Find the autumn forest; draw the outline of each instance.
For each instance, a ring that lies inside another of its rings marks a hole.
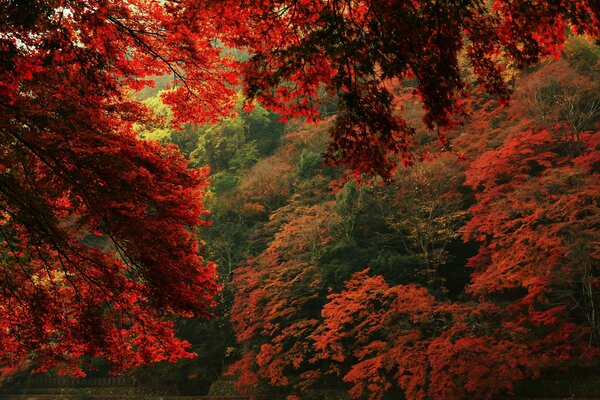
[[[600,2],[589,0],[0,0],[0,393],[28,389],[35,377],[125,377],[144,393],[162,391],[171,396],[230,396],[220,398],[327,399],[485,400],[521,396],[545,398],[600,397]]]

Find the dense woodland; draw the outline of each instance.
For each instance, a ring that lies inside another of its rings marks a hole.
[[[260,105],[217,124],[187,126],[180,130],[155,125],[142,131],[143,137],[177,144],[195,166],[211,166],[208,206],[213,226],[201,231],[208,257],[217,263],[223,289],[213,322],[182,323],[178,329],[194,346],[200,357],[183,364],[163,364],[160,374],[169,384],[190,385],[188,374],[193,374],[195,383],[207,385],[224,374],[235,377],[239,391],[261,388],[263,393],[290,392],[303,398],[323,396],[323,391],[348,389],[351,397],[380,399],[386,392],[404,392],[407,398],[482,398],[511,390],[515,381],[535,377],[546,370],[596,365],[600,331],[598,259],[599,140],[596,134],[600,120],[600,48],[584,37],[572,37],[566,44],[561,59],[548,59],[512,77],[515,92],[507,105],[484,93],[475,93],[469,100],[470,121],[450,132],[445,146],[420,122],[424,111],[413,95],[414,82],[398,83],[392,88],[402,102],[402,113],[416,129],[415,149],[423,158],[410,167],[398,169],[389,185],[374,181],[359,183],[342,168],[324,164],[328,131],[336,114],[335,100],[320,109],[323,121],[316,125],[297,118],[285,124]],[[168,115],[157,95],[146,98],[143,102]],[[154,380],[157,368],[137,372],[142,379]]]
[[[143,384],[176,388],[181,393],[202,394],[224,385],[223,393],[283,394],[292,399],[330,398],[483,399],[512,393],[516,383],[553,372],[597,368],[600,357],[600,82],[599,11],[595,2],[543,1],[443,2],[415,1],[251,2],[245,7],[230,1],[135,2],[120,6],[107,2],[0,1],[7,11],[0,32],[0,264],[0,362],[4,376],[48,370],[61,374],[127,373]]]

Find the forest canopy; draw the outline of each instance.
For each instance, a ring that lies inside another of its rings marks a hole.
[[[598,358],[598,240],[600,73],[600,4],[594,0],[345,1],[124,0],[0,0],[0,326],[0,366],[84,375],[86,359],[101,357],[111,360],[115,372],[160,361],[189,360],[202,350],[218,360],[217,376],[225,369],[236,377],[238,389],[277,388],[291,395],[312,393],[325,386],[347,389],[352,397],[380,398],[387,392],[402,391],[408,399],[486,397],[512,390],[514,382],[539,375],[547,367],[589,363]],[[214,318],[216,323],[181,328],[183,318]],[[223,338],[214,347],[193,331]]]

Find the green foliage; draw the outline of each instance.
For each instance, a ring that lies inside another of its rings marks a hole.
[[[230,172],[226,171],[221,171],[223,172],[218,172],[212,175],[211,179],[212,189],[213,191],[218,193],[225,192],[234,188],[238,184],[239,180],[238,176]]]
[[[250,112],[241,112],[240,116],[243,121],[247,131],[247,136],[249,140],[255,141],[258,152],[261,156],[270,155],[276,150],[280,142],[280,138],[284,131],[284,124],[279,122],[280,117],[276,114],[267,110],[256,102]]]
[[[240,171],[246,169],[255,164],[259,157],[259,151],[255,141],[251,141],[242,144],[233,157],[229,160],[228,167],[231,169]]]
[[[381,249],[369,262],[370,269],[374,275],[388,276],[387,282],[398,284],[412,283],[416,281],[422,280],[415,271],[421,271],[426,268],[426,264],[421,256],[414,254],[405,254],[393,249]]]
[[[154,117],[159,119],[155,122],[144,125],[138,125],[136,130],[138,131],[140,138],[165,142],[171,140],[171,135],[177,131],[170,126],[173,118],[171,108],[162,101],[161,97],[162,92],[158,92],[154,96],[146,98],[142,103],[154,113]]]
[[[241,159],[245,158],[243,154],[237,155],[245,150],[255,154],[256,150],[247,140],[244,124],[242,119],[238,117],[224,119],[225,120],[215,125],[209,125],[199,128],[199,139],[197,148],[192,153],[192,159],[195,166],[208,165],[214,173],[228,169],[233,169],[232,160],[237,157]]]
[[[154,120],[143,124],[136,124],[136,130],[143,139],[174,143],[193,161],[193,165],[198,166],[209,165],[213,171],[220,171],[228,169],[240,171],[246,169],[256,162],[259,157],[271,154],[277,147],[284,128],[276,114],[267,110],[259,104],[255,104],[248,113],[242,109],[243,97],[239,96],[238,105],[236,115],[230,116],[215,124],[200,125],[188,123],[178,128],[173,126],[173,114],[170,107],[163,102],[162,97],[168,90],[155,91],[153,95],[145,97],[142,103],[153,112]]]
[[[318,169],[324,161],[322,155],[305,149],[302,153],[299,160],[298,165],[298,176],[303,179],[307,179],[313,176],[318,173]]]
[[[192,158],[194,165],[209,165],[212,171],[217,172],[225,170],[245,171],[257,161],[259,157],[271,154],[279,142],[279,138],[283,131],[283,125],[278,122],[278,117],[256,103],[250,112],[242,111],[242,100],[240,96],[237,115],[229,117],[216,124],[198,127],[197,135],[198,139],[196,147],[192,153]]]
[[[565,58],[569,63],[571,65],[581,72],[587,74],[600,71],[600,47],[591,40],[583,36],[575,36],[566,41],[563,53]]]

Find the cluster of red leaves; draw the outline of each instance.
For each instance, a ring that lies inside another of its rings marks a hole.
[[[505,97],[510,92],[502,74],[509,61],[520,67],[531,65],[543,56],[557,53],[565,41],[566,20],[579,30],[597,36],[600,28],[600,9],[595,0],[545,0],[536,2],[520,0],[494,0],[491,4],[477,0],[439,2],[424,0],[359,0],[314,1],[310,0],[277,0],[240,2],[233,0],[191,0],[178,3],[190,21],[200,17],[201,23],[211,22],[225,45],[246,50],[250,57],[242,66],[246,93],[284,115],[317,118],[321,99],[332,94],[338,95],[340,107],[336,122],[331,131],[332,140],[328,155],[331,161],[344,163],[357,170],[390,178],[397,163],[397,153],[407,162],[411,162],[411,127],[394,113],[393,95],[385,85],[389,79],[417,79],[416,88],[425,109],[424,120],[429,127],[454,125],[465,110],[462,104],[466,86],[459,68],[459,54],[465,52],[478,80],[485,89]]]
[[[330,204],[325,206],[300,207],[293,210],[292,215],[285,215],[287,220],[280,227],[269,247],[245,266],[236,271],[233,285],[237,290],[231,318],[235,328],[237,341],[243,346],[242,358],[231,367],[229,373],[238,375],[237,385],[241,389],[252,388],[263,380],[274,386],[298,385],[303,388],[320,375],[308,372],[291,382],[287,377],[305,370],[314,354],[310,336],[319,323],[319,317],[323,287],[317,266],[310,256],[311,252],[316,252],[328,242],[327,222],[334,218]]]
[[[143,106],[127,100],[126,92],[150,83],[143,77],[173,72],[182,87],[169,93],[168,99],[178,103],[174,111],[181,119],[193,113],[196,119],[208,119],[228,105],[233,92],[219,72],[227,70],[227,59],[218,59],[219,51],[205,38],[194,35],[157,1],[36,1],[0,1],[0,142],[0,245],[2,254],[0,280],[0,363],[8,367],[29,358],[40,370],[58,365],[62,372],[81,374],[77,360],[82,356],[105,356],[116,363],[116,369],[153,361],[189,357],[187,342],[175,338],[170,315],[205,316],[217,289],[214,265],[205,262],[199,254],[193,228],[205,224],[203,200],[207,170],[191,170],[176,149],[138,140],[131,125],[148,117]],[[179,101],[189,95],[202,100],[192,108]]]
[[[303,393],[326,375],[339,376],[350,385],[350,395],[355,398],[381,399],[389,390],[401,389],[409,399],[458,399],[469,397],[488,399],[502,390],[511,391],[515,381],[537,374],[541,364],[536,352],[525,343],[519,343],[510,329],[494,330],[494,323],[501,310],[490,305],[455,304],[438,301],[424,288],[413,285],[389,286],[381,276],[371,276],[366,270],[353,275],[342,292],[330,295],[321,312],[321,318],[314,317],[297,320],[307,313],[294,301],[291,306],[279,310],[290,322],[288,327],[274,331],[268,329],[271,316],[267,310],[260,311],[261,318],[248,318],[245,322],[235,319],[245,326],[261,327],[259,332],[252,331],[250,336],[237,336],[243,345],[263,343],[257,350],[247,351],[230,372],[239,374],[238,384],[243,387],[255,387],[263,380],[274,386],[284,386]],[[268,306],[273,304],[266,295],[261,296],[256,289],[247,293]],[[289,287],[292,281],[299,286],[304,283],[294,278],[289,282],[277,280],[278,287]]]
[[[467,182],[480,190],[477,204],[471,208],[472,218],[465,228],[465,238],[482,244],[478,255],[470,259],[470,266],[474,269],[468,291],[477,298],[486,298],[505,307],[504,325],[518,328],[521,335],[528,335],[532,340],[530,345],[549,351],[545,359],[568,359],[574,351],[581,351],[581,334],[586,333],[594,338],[598,335],[598,323],[593,316],[597,302],[599,281],[598,272],[593,266],[598,264],[599,255],[593,244],[598,242],[598,214],[599,178],[597,172],[600,160],[598,153],[600,144],[598,133],[586,133],[574,147],[545,130],[536,133],[526,132],[508,137],[499,149],[485,153],[472,166],[467,176]],[[576,149],[576,154],[571,153],[570,149]]]
[[[511,390],[514,381],[537,371],[537,362],[529,348],[512,340],[510,335],[500,339],[478,325],[483,317],[494,318],[498,309],[481,305],[459,304],[437,301],[426,289],[412,285],[389,286],[381,276],[369,276],[367,269],[354,275],[342,292],[329,296],[329,302],[323,308],[323,326],[314,336],[316,348],[321,351],[320,357],[337,362],[339,370],[344,371],[343,380],[351,384],[350,394],[355,398],[379,399],[392,388],[401,388],[409,399],[434,399],[489,398],[500,390]]]

